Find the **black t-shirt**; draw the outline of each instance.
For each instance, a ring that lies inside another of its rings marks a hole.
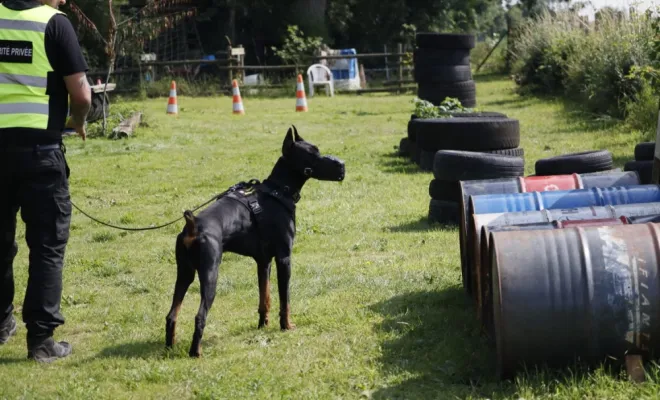
[[[76,73],[88,71],[88,66],[81,50],[76,33],[69,19],[64,14],[57,14],[49,20],[45,32],[45,50],[53,71],[48,74],[47,81],[47,95],[49,95],[49,118],[47,130],[18,128],[8,129],[0,129],[0,143],[34,144],[56,143],[60,141],[68,113],[68,103],[69,97],[63,77]],[[1,5],[13,10],[25,10],[43,5],[37,0],[3,0]]]

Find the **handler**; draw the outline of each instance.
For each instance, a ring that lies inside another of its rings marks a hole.
[[[63,260],[69,236],[71,209],[68,180],[69,169],[65,159],[62,133],[65,127],[74,129],[85,141],[86,135],[84,124],[91,105],[91,92],[86,75],[88,68],[72,25],[64,13],[57,9],[66,0],[4,0],[0,6],[0,344],[6,343],[16,332],[17,325],[13,313],[14,288],[13,261],[18,251],[15,239],[18,209],[26,228],[26,241],[29,248],[29,276],[22,311],[22,320],[26,324],[28,358],[41,362],[50,362],[70,354],[71,346],[65,342],[54,342],[53,335],[55,328],[63,324],[64,319],[60,311]],[[66,122],[71,96],[70,119]]]

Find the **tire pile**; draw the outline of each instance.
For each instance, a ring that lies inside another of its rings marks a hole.
[[[451,118],[424,119],[416,118],[412,119],[409,125],[409,137],[408,146],[414,148],[418,155],[422,169],[433,171],[433,179],[429,185],[430,204],[428,217],[429,221],[450,225],[458,223],[460,196],[458,182],[462,180],[476,180],[524,176],[524,150],[518,147],[520,140],[519,120],[511,119],[501,113],[459,113]]]
[[[576,173],[581,174],[600,172],[608,171],[614,169],[612,154],[606,150],[600,150],[596,151],[588,151],[564,154],[563,155],[537,160],[535,164],[535,171],[537,176],[563,175]]]
[[[476,86],[472,76],[470,61],[470,50],[475,47],[475,35],[465,34],[416,33],[416,49],[413,55],[414,65],[414,77],[418,85],[418,97],[438,105],[448,97],[458,98],[464,107],[472,108],[476,106]]]
[[[655,142],[641,142],[636,145],[634,151],[634,161],[627,162],[624,166],[624,171],[636,171],[640,175],[640,184],[652,184],[652,178],[653,164],[655,149]]]
[[[429,221],[443,224],[454,225],[459,223],[460,215],[460,205],[461,193],[459,185],[459,181],[503,178],[524,176],[524,160],[522,156],[514,156],[495,153],[448,150],[440,150],[435,153],[433,168],[433,179],[430,183],[429,188],[430,201],[428,217]]]

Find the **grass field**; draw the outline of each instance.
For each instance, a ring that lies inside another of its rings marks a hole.
[[[121,232],[98,225],[74,210],[70,244],[67,250],[62,307],[67,323],[56,331],[56,338],[70,341],[75,349],[71,357],[49,366],[26,362],[24,325],[10,343],[0,348],[0,398],[65,398],[70,399],[185,398],[364,398],[617,399],[650,398],[660,391],[659,369],[651,368],[650,383],[634,385],[603,369],[592,372],[545,372],[526,374],[514,382],[497,382],[494,375],[495,354],[480,335],[472,310],[461,289],[457,230],[427,225],[429,174],[393,154],[410,118],[412,96],[376,95],[309,99],[309,113],[295,113],[295,98],[271,100],[243,98],[247,114],[239,118],[231,115],[231,98],[179,98],[180,115],[176,118],[165,114],[167,98],[140,103],[148,124],[133,139],[119,140],[66,138],[73,202],[104,221],[136,227],[169,221],[238,181],[266,177],[279,155],[287,128],[294,123],[304,138],[346,161],[347,173],[345,183],[310,181],[303,190],[297,213],[298,234],[294,245],[291,308],[296,331],[280,332],[276,322],[264,331],[256,330],[258,295],[256,267],[250,259],[226,253],[221,269],[216,300],[208,319],[203,342],[203,358],[193,360],[186,357],[199,301],[199,285],[196,279],[184,303],[178,323],[178,343],[170,353],[164,350],[164,327],[175,280],[174,239],[183,224],[152,232]],[[521,98],[512,93],[513,84],[501,77],[479,77],[478,99],[483,110],[503,112],[520,120],[528,175],[537,158],[573,151],[607,148],[614,153],[618,167],[632,157],[634,143],[647,139],[612,121],[596,120],[561,102]],[[27,250],[21,225],[19,254],[15,263],[18,319],[27,276]],[[276,290],[272,294],[271,321],[275,322],[279,303]]]

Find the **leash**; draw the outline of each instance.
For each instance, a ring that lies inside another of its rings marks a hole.
[[[98,223],[115,229],[129,231],[143,231],[160,229],[173,224],[185,218],[185,215],[181,217],[162,225],[149,227],[137,228],[133,228],[117,226],[100,220],[90,215],[81,209],[71,200],[72,205],[85,216]],[[204,203],[196,207],[190,211],[194,212],[207,205],[223,197],[231,192],[248,187],[252,187],[261,183],[256,179],[252,179],[247,182],[240,182],[230,187],[230,188],[223,192],[214,196]]]
[[[100,220],[90,215],[81,209],[71,200],[71,204],[80,212],[92,220],[98,223],[115,229],[127,231],[143,231],[160,229],[171,225],[183,219],[184,216],[181,217],[162,225],[149,227],[137,228],[123,227],[114,225]],[[226,194],[226,192],[215,196],[206,202],[193,209],[192,212],[196,211],[205,206],[213,201],[218,199]]]

